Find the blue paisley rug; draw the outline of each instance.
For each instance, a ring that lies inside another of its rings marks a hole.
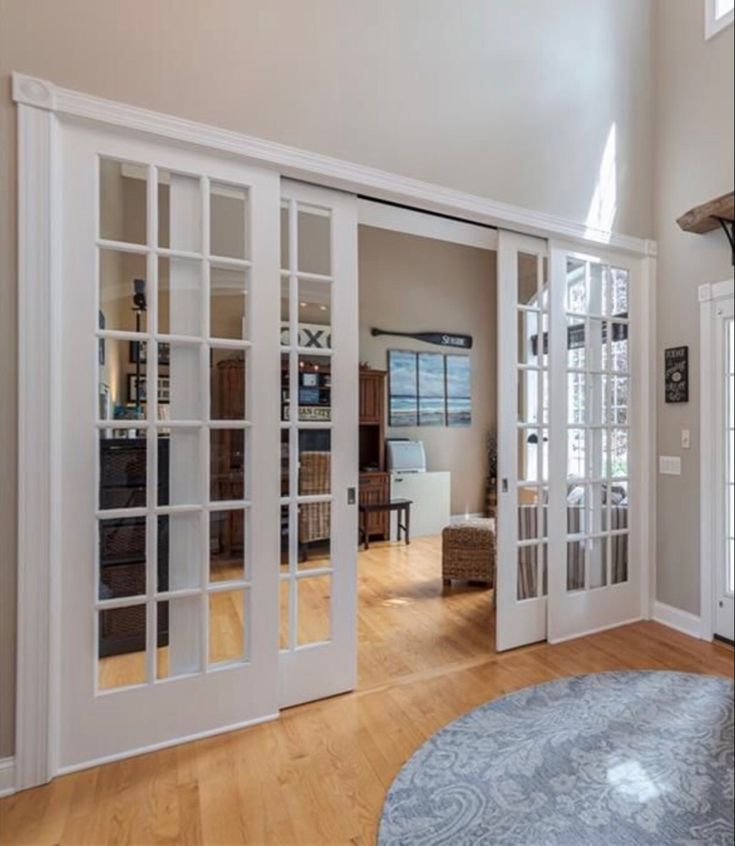
[[[733,844],[733,683],[725,678],[672,672],[617,672],[574,677],[528,688],[482,706],[445,727],[424,744],[403,767],[386,796],[379,832],[379,846],[498,844],[585,846],[640,844]]]

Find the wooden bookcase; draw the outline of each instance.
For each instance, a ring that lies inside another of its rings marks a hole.
[[[389,497],[389,476],[385,469],[386,372],[361,367],[359,375],[359,480],[360,487],[359,498],[360,505],[387,501]],[[367,531],[370,537],[389,539],[389,514],[385,512],[371,513],[368,517]]]

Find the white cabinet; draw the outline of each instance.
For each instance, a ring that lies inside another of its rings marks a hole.
[[[440,534],[442,529],[450,523],[450,506],[451,476],[450,472],[439,471],[435,472],[407,473],[390,473],[390,499],[404,498],[412,500],[410,534],[412,538]],[[394,512],[391,516],[391,527],[390,536],[393,541],[397,538],[396,515]]]

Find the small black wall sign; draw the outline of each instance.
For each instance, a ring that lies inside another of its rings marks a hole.
[[[684,403],[689,401],[688,390],[688,346],[669,348],[665,350],[665,403]]]

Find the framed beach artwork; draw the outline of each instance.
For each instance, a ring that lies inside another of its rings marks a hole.
[[[469,355],[449,354],[400,350],[388,350],[389,392],[389,427],[442,426],[470,426],[472,421],[471,376],[471,361]]]

